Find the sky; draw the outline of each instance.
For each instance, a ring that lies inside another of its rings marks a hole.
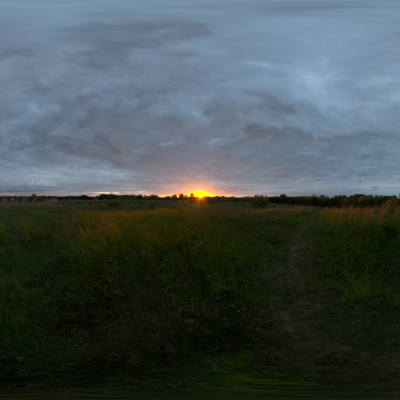
[[[33,193],[60,195],[86,194],[92,196],[100,193],[169,195],[203,190],[211,194],[228,196],[269,195],[350,195],[356,193],[379,195],[399,195],[400,185],[400,2],[381,0],[112,0],[0,0],[0,194],[29,195]]]

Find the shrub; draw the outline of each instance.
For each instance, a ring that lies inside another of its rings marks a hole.
[[[107,205],[109,207],[116,208],[120,208],[121,204],[120,205],[120,201],[116,200],[111,200],[113,201],[109,201]]]
[[[269,204],[269,200],[267,196],[261,195],[255,195],[253,199],[253,207],[257,208],[261,208],[266,206]]]
[[[154,200],[151,200],[149,205],[148,209],[152,210],[156,208],[157,204]]]
[[[396,208],[398,204],[398,200],[396,196],[394,196],[390,198],[384,203],[384,207],[388,209],[392,214],[394,213]]]
[[[314,204],[314,198],[310,197],[306,199],[304,204],[309,206],[313,206]]]
[[[181,217],[182,216],[184,211],[186,210],[188,204],[188,200],[181,200],[177,201],[178,208],[180,212]]]

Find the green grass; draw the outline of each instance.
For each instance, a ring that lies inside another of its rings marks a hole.
[[[81,201],[50,205],[38,204],[0,206],[0,381],[4,390],[21,390],[25,383],[26,390],[85,389],[100,393],[108,390],[157,395],[172,393],[256,396],[265,393],[296,394],[337,390],[330,384],[364,383],[375,368],[373,363],[360,370],[351,359],[380,359],[386,366],[385,375],[374,378],[377,383],[395,380],[395,358],[391,352],[396,348],[400,334],[396,325],[400,310],[398,297],[399,215],[375,210],[333,210],[273,204],[259,211],[244,203],[190,204],[182,211],[174,201],[158,201],[155,210],[147,210],[149,201],[121,202],[121,210],[111,209],[104,200],[99,206]]]
[[[397,276],[398,268],[397,264],[400,256],[400,213],[393,214],[385,209],[354,209],[327,209],[322,213],[318,230],[320,240],[318,245],[328,260],[325,264],[324,275],[339,278],[337,283],[330,285],[334,288],[342,292],[347,302],[355,302],[372,298],[381,294],[387,289],[387,278]]]
[[[267,271],[272,283],[266,315],[259,336],[259,352],[254,361],[259,366],[295,372],[318,381],[347,383],[353,386],[362,385],[398,387],[398,356],[400,332],[399,321],[400,313],[399,302],[400,294],[398,265],[400,244],[399,232],[400,224],[398,212],[393,214],[383,209],[327,209],[300,228],[290,247],[280,253],[277,260],[269,265]]]
[[[326,296],[335,298],[339,305],[334,311],[344,310],[345,312],[334,317],[340,325],[346,324],[347,329],[330,329],[325,331],[338,342],[349,344],[355,349],[362,351],[385,353],[393,352],[400,348],[399,310],[400,288],[399,282],[400,274],[399,264],[400,254],[400,213],[392,213],[385,209],[360,209],[336,209],[326,210],[322,213],[315,232],[320,266],[318,273],[319,279],[323,278],[327,291]],[[388,366],[395,361],[389,357],[386,361]]]

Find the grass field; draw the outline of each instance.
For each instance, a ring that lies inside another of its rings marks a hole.
[[[110,209],[106,202],[71,201],[58,204],[30,203],[0,204],[0,389],[5,393],[67,392],[80,393],[132,393],[156,396],[180,394],[195,396],[257,396],[267,393],[285,395],[355,393],[393,393],[399,390],[400,314],[399,256],[400,250],[400,215],[383,209],[326,209],[273,204],[263,209],[254,209],[246,203],[189,204],[183,210],[173,201],[158,201],[155,210],[149,210],[147,201],[121,202],[121,210]]]

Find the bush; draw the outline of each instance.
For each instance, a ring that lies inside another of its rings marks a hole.
[[[111,200],[113,201],[109,201],[107,205],[109,207],[116,208],[120,208],[121,204],[120,205],[120,201],[116,200]]]
[[[390,198],[384,203],[385,208],[387,208],[392,214],[394,213],[396,208],[398,204],[398,200],[396,196],[394,196]]]
[[[149,209],[151,210],[156,208],[157,204],[154,200],[151,200],[148,208]]]
[[[314,204],[314,198],[310,197],[306,199],[304,204],[309,206],[313,206]]]
[[[269,200],[267,196],[261,195],[255,195],[253,199],[253,207],[257,208],[261,208],[266,206],[269,204]]]

